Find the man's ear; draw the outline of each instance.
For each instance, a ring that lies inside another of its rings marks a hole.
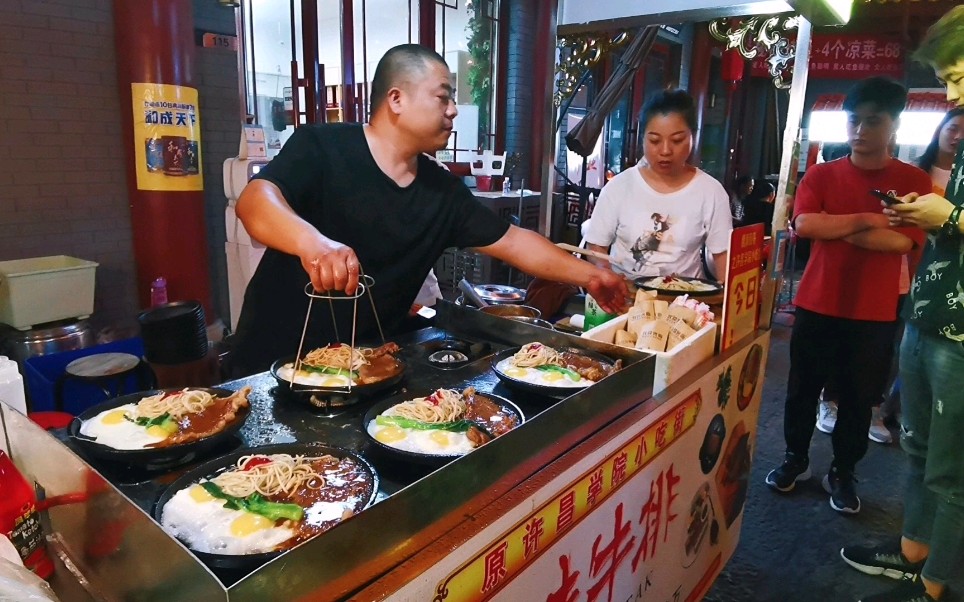
[[[390,111],[395,114],[400,114],[402,109],[402,103],[403,91],[397,87],[392,87],[387,93],[385,102]]]

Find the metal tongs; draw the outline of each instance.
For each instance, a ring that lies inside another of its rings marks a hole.
[[[318,392],[350,394],[353,388],[351,374],[355,348],[357,325],[358,299],[367,293],[382,344],[386,343],[384,334],[374,300],[369,289],[375,285],[373,277],[367,275],[359,268],[359,281],[355,293],[351,295],[326,290],[325,295],[314,290],[310,281],[305,287],[305,294],[310,298],[302,333],[293,367],[292,378],[288,381],[290,389],[294,387],[295,375],[302,365],[302,356],[305,340],[312,311],[314,299],[324,299],[328,300],[336,342],[341,343],[336,316],[334,310],[334,301],[353,301],[352,329],[350,343],[350,357],[348,369],[349,374],[347,388],[318,389]]]

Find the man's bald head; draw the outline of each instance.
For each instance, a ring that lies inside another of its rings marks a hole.
[[[433,63],[448,67],[443,57],[430,48],[416,44],[405,44],[391,48],[382,58],[377,65],[373,78],[370,93],[370,114],[374,115],[386,98],[389,91],[394,87],[401,87],[410,82],[416,81],[420,76],[424,75]]]

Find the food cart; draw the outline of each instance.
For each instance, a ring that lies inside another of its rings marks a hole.
[[[269,373],[223,384],[224,388],[252,387],[250,416],[236,437],[207,457],[270,443],[319,443],[351,450],[370,460],[380,478],[375,503],[332,529],[283,554],[250,562],[222,563],[199,557],[163,530],[156,519],[156,503],[171,482],[191,466],[127,466],[94,458],[63,432],[46,433],[21,414],[0,403],[4,445],[23,471],[47,497],[71,502],[50,507],[43,516],[50,552],[59,560],[53,584],[64,600],[433,600],[680,600],[701,600],[732,555],[739,540],[769,343],[769,331],[757,330],[684,373],[653,395],[656,358],[651,354],[511,321],[442,301],[435,326],[397,339],[408,372],[399,387],[381,395],[404,395],[406,390],[472,386],[513,400],[527,417],[523,425],[460,458],[442,464],[422,465],[379,453],[364,433],[364,414],[373,399],[340,407],[317,406],[288,396]],[[533,341],[594,352],[624,363],[622,370],[575,394],[555,398],[507,388],[491,370],[492,358],[501,351]],[[648,2],[650,15],[638,16],[638,3],[622,0],[595,5],[590,15],[584,2],[559,0],[559,25],[607,26],[629,22],[677,22],[726,15],[733,7],[705,0]],[[779,201],[783,203],[802,102],[806,61],[797,61]],[[829,2],[747,2],[739,7],[744,14],[796,9],[818,16]],[[435,365],[427,358],[445,344],[468,350],[468,359],[456,367]],[[805,54],[809,32],[805,21],[797,38]]]
[[[267,373],[224,384],[228,388],[252,387],[252,411],[237,440],[210,453],[214,456],[267,443],[317,442],[358,451],[372,463],[381,479],[376,503],[329,531],[263,564],[224,564],[202,560],[159,527],[154,504],[174,478],[188,468],[128,466],[97,459],[63,433],[47,434],[20,414],[4,406],[2,416],[9,449],[22,470],[41,486],[49,499],[69,494],[73,503],[51,507],[46,515],[51,551],[64,561],[56,583],[63,592],[78,578],[93,599],[172,600],[483,599],[498,595],[520,600],[518,591],[552,593],[567,585],[587,592],[610,588],[622,599],[641,588],[671,596],[680,588],[697,600],[735,549],[746,491],[769,334],[761,332],[723,356],[710,359],[655,398],[651,396],[655,359],[651,355],[500,318],[448,303],[441,305],[437,326],[397,340],[408,369],[405,387],[471,387],[513,399],[528,419],[521,426],[463,457],[443,465],[418,465],[380,454],[362,432],[367,402],[341,408],[321,408],[287,396]],[[506,388],[491,371],[491,358],[500,350],[533,341],[594,351],[624,362],[622,370],[563,400]],[[454,341],[471,350],[468,362],[457,368],[432,365],[427,356]]]

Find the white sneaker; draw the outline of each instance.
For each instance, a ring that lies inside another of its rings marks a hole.
[[[873,410],[871,423],[868,432],[868,438],[872,441],[882,444],[890,444],[892,441],[892,435],[888,428],[884,425],[879,406],[874,406]]]
[[[820,400],[817,415],[816,426],[819,431],[829,434],[833,432],[837,418],[837,406],[836,402],[830,401]]]

